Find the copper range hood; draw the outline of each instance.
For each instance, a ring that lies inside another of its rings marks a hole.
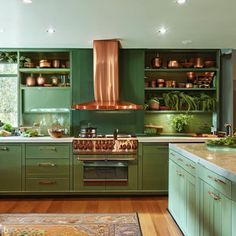
[[[94,96],[95,100],[90,102],[79,104],[73,105],[71,109],[84,110],[133,110],[142,109],[142,105],[137,105],[130,102],[120,101],[119,94],[119,64],[118,60],[119,48],[120,44],[118,40],[93,40],[93,67],[94,75],[93,79],[94,85]]]

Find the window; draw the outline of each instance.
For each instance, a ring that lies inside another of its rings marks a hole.
[[[17,127],[18,125],[18,87],[17,68],[17,64],[15,63],[0,63],[0,120],[5,123],[10,123],[12,126]]]

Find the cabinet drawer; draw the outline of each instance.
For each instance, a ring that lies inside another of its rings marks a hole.
[[[39,145],[41,144],[35,145],[27,144],[26,147],[26,158],[69,158],[69,145],[62,145],[64,144],[58,145],[54,144],[50,145]]]
[[[6,157],[19,156],[20,159],[21,155],[21,145],[2,145],[1,143],[0,148],[0,157]]]
[[[26,186],[25,184],[26,191],[30,191],[39,192],[43,191],[44,192],[50,192],[65,191],[69,191],[69,179],[67,178],[27,178],[26,181]]]
[[[59,159],[53,158],[45,160],[45,158],[42,158],[38,159],[26,159],[26,177],[31,177],[29,178],[36,177],[58,177],[65,178],[69,177],[69,159]]]
[[[170,150],[169,155],[170,159],[171,159],[186,170],[186,171],[195,176],[196,172],[196,163],[192,161],[178,153],[173,151],[174,150]]]
[[[200,178],[207,183],[226,196],[231,199],[231,196],[232,182],[224,177],[217,174],[213,172],[199,164],[199,178]]]

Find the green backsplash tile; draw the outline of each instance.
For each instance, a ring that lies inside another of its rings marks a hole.
[[[213,124],[213,122],[212,113],[201,113],[197,114],[191,114],[192,118],[188,126],[184,132],[187,133],[208,133],[210,132],[210,128]],[[144,124],[146,125],[150,125],[150,124],[154,125],[163,126],[162,134],[163,133],[178,133],[171,127],[171,123],[172,117],[173,117],[180,114],[181,113],[173,114],[153,114],[149,113],[151,114],[145,114],[144,119]]]

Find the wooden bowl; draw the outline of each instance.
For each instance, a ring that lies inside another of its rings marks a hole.
[[[63,136],[64,132],[64,130],[62,129],[48,129],[48,134],[53,138],[61,138]]]

